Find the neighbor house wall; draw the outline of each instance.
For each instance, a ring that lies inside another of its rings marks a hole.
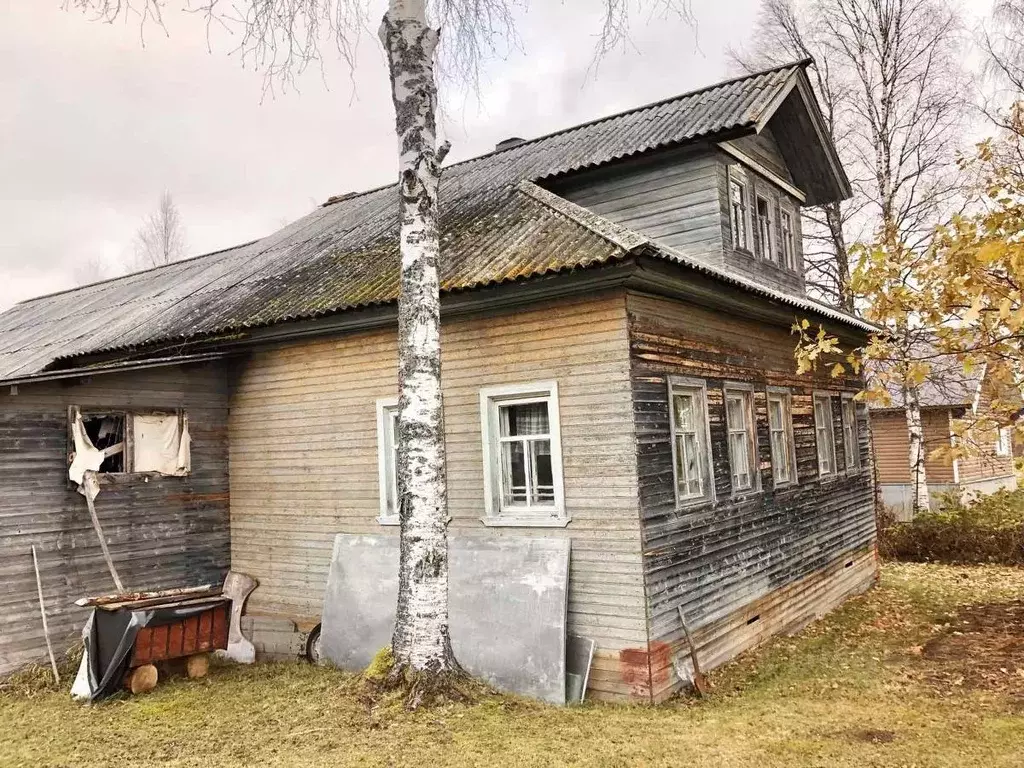
[[[563,299],[532,308],[442,321],[442,369],[451,532],[487,535],[570,537],[572,542],[568,631],[597,641],[588,695],[597,698],[625,697],[632,692],[634,669],[619,662],[622,652],[647,646],[624,293],[616,292],[592,298]],[[320,614],[334,536],[338,533],[398,534],[396,527],[378,525],[379,502],[375,400],[397,395],[397,329],[393,327],[324,339],[292,343],[256,352],[238,370],[230,418],[233,567],[261,581],[249,602],[249,614],[284,617],[299,623],[315,621]],[[486,386],[544,381],[558,382],[566,507],[573,520],[566,528],[488,528],[480,521],[485,512],[479,389]]]
[[[859,407],[859,467],[819,479],[811,394],[817,389],[856,391],[859,381],[796,376],[789,329],[647,295],[629,294],[627,302],[630,332],[631,376],[638,448],[637,458],[650,634],[649,652],[643,660],[649,665],[648,692],[654,700],[663,700],[681,685],[679,670],[690,666],[678,610],[683,609],[704,667],[713,668],[774,633],[794,630],[872,584],[877,568],[873,547],[875,534],[866,409]],[[696,378],[706,383],[717,503],[677,509],[674,489],[668,387],[670,374]],[[723,381],[753,382],[762,491],[732,497],[722,391]],[[798,483],[784,488],[773,489],[765,394],[767,386],[785,387],[791,391]],[[845,466],[838,395],[832,405],[837,462]]]
[[[6,387],[0,394],[0,674],[46,656],[30,547],[36,545],[50,630],[61,654],[80,629],[89,612],[72,605],[80,597],[115,592],[85,501],[68,481],[68,406],[122,409],[185,409],[190,420],[192,473],[184,477],[124,476],[114,485],[104,484],[95,505],[113,560],[126,589],[139,590],[191,586],[222,581],[230,565],[227,441],[227,386],[223,366],[214,363],[94,376],[88,381],[71,380]]]

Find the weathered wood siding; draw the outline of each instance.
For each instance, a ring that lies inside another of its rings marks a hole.
[[[192,475],[184,477],[139,478],[103,487],[95,506],[124,586],[130,589],[155,589],[195,585],[222,580],[229,566],[227,427],[227,384],[222,366],[210,364],[96,376],[84,383],[58,382],[21,385],[13,396],[6,387],[0,397],[0,674],[46,657],[30,547],[37,548],[50,629],[61,650],[70,643],[88,615],[71,603],[81,596],[115,591],[84,500],[67,482],[68,406],[73,405],[110,408],[187,409],[191,436]]]
[[[797,627],[826,612],[846,596],[869,587],[877,571],[872,547],[875,536],[866,409],[859,408],[860,468],[823,479],[818,476],[812,401],[813,389],[836,389],[837,383],[826,378],[815,382],[795,375],[790,331],[659,298],[630,294],[628,300],[633,397],[638,451],[638,473],[650,634],[648,694],[656,701],[666,697],[681,684],[673,662],[688,663],[677,609],[681,606],[693,627],[703,665],[715,666],[772,634]],[[674,374],[706,380],[717,503],[677,510],[674,496],[667,378]],[[723,381],[753,382],[762,491],[737,497],[731,495],[722,388]],[[773,489],[766,407],[765,386],[782,386],[791,390],[798,482],[792,487]],[[837,460],[843,466],[840,412],[836,397],[833,421]],[[857,381],[842,381],[847,390],[856,390]]]
[[[567,299],[532,309],[443,322],[443,383],[452,531],[496,535],[569,536],[572,540],[569,630],[596,640],[598,649],[590,682],[591,696],[612,697],[630,693],[619,663],[619,650],[644,646],[647,638],[643,586],[624,294],[618,293],[585,299]],[[341,532],[398,534],[396,527],[379,525],[375,399],[397,395],[397,349],[395,328],[285,345],[257,352],[239,369],[230,418],[233,567],[261,580],[249,603],[249,613],[281,615],[299,621],[319,617],[334,534]],[[566,506],[573,519],[567,528],[486,528],[480,519],[485,514],[479,393],[483,386],[557,380],[558,384]]]
[[[792,184],[793,179],[788,166],[777,143],[771,126],[767,126],[760,134],[749,136],[741,137],[730,142],[734,146],[771,171]]]
[[[881,484],[906,484],[912,482],[909,461],[909,435],[904,411],[876,410],[871,415],[872,435],[878,470],[878,479]],[[922,409],[922,429],[926,452],[925,465],[926,480],[930,483],[950,484],[954,482],[953,462],[948,455],[936,454],[936,450],[950,445],[951,426],[948,409]]]
[[[645,234],[695,257],[720,263],[722,255],[722,223],[718,181],[720,162],[715,152],[708,147],[656,153],[651,157],[619,163],[611,167],[573,175],[571,179],[553,184],[552,189],[562,196],[615,222]]]

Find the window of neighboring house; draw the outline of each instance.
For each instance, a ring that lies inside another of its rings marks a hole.
[[[397,470],[398,422],[398,403],[397,398],[377,399],[378,473],[380,496],[380,504],[378,522],[382,524],[395,524],[399,522]]]
[[[756,489],[758,484],[756,471],[757,465],[755,431],[753,412],[752,390],[733,386],[726,386],[725,391],[726,418],[728,437],[728,448],[733,492]]]
[[[1007,457],[1012,454],[1012,427],[1006,426],[998,429],[995,447],[996,456]]]
[[[481,416],[483,428],[487,514],[485,521],[491,524],[534,524],[565,525],[568,521],[564,508],[557,384],[553,381],[533,384],[496,387],[481,389]]]
[[[673,461],[677,504],[687,504],[713,500],[714,492],[709,447],[709,429],[707,415],[706,388],[704,383],[693,380],[672,378],[669,382],[671,428]]]
[[[787,269],[796,269],[796,261],[795,232],[793,224],[793,214],[789,211],[783,210],[780,215],[781,217],[781,244],[782,252],[780,255],[780,263]]]
[[[170,412],[151,411],[143,412],[117,411],[82,411],[72,406],[69,417],[71,462],[77,450],[75,446],[75,419],[80,416],[84,437],[92,448],[104,454],[98,472],[105,473],[155,472],[166,475],[183,475],[191,472],[190,439],[187,414],[181,410]]]
[[[731,219],[733,247],[737,249],[748,249],[748,244],[746,222],[746,201],[747,197],[746,188],[743,182],[736,178],[730,178],[730,187]]]
[[[792,418],[791,394],[786,390],[769,390],[767,396],[768,415],[772,458],[773,479],[776,485],[796,482]]]
[[[756,200],[757,244],[758,256],[768,260],[773,260],[774,249],[772,237],[773,233],[771,219],[771,205],[768,199],[757,195]]]
[[[814,394],[813,401],[819,475],[824,476],[831,475],[836,471],[835,450],[835,445],[831,413],[831,396],[824,394]]]
[[[857,469],[860,464],[858,431],[856,405],[852,395],[842,395],[842,415],[844,450],[846,469]]]

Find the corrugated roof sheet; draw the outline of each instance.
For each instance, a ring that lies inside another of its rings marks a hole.
[[[39,374],[59,359],[219,334],[396,300],[398,293],[397,207],[394,186],[345,197],[320,208],[268,237],[245,245],[90,286],[24,302],[0,315],[0,381]],[[442,178],[442,291],[460,290],[552,272],[582,268],[624,257],[647,240],[524,181],[542,179],[646,151],[753,126],[786,90],[804,62],[730,81],[543,137],[452,166]],[[657,256],[692,265],[752,291],[840,319],[864,324],[808,300],[777,293],[674,252],[654,247]]]

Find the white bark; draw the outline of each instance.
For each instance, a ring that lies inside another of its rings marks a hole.
[[[906,416],[909,438],[909,457],[913,495],[912,500],[914,514],[930,511],[929,493],[925,465],[925,449],[919,400],[919,394],[916,387],[910,386],[905,389],[905,398]]]
[[[450,647],[448,616],[447,496],[440,373],[440,305],[439,301],[437,200],[441,163],[448,147],[437,148],[435,124],[436,104],[435,53],[440,34],[427,24],[425,0],[391,0],[379,32],[389,59],[399,152],[401,291],[399,303],[399,424],[398,477],[401,529],[398,608],[392,644],[396,662],[417,671],[440,672],[458,669]]]

